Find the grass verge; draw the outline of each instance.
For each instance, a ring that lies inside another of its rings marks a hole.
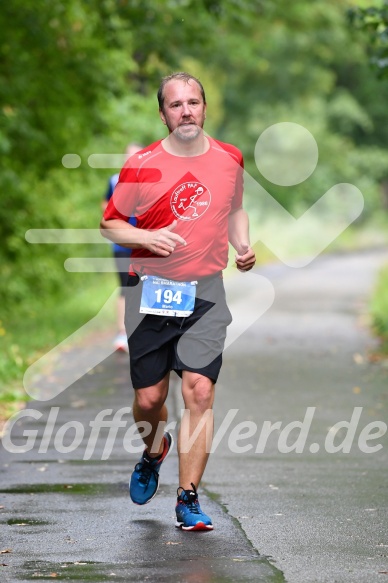
[[[370,313],[372,321],[372,327],[376,335],[381,341],[378,353],[376,354],[376,358],[387,358],[388,354],[388,264],[380,271],[374,291],[370,303]]]
[[[40,357],[76,331],[78,331],[97,314],[115,289],[115,274],[92,274],[85,279],[86,284],[72,289],[70,297],[58,297],[46,299],[43,303],[41,298],[32,298],[27,306],[21,307],[13,313],[3,318],[0,324],[0,420],[7,418],[23,406],[23,402],[29,399],[23,388],[23,377],[27,368]],[[103,322],[97,323],[101,330],[112,329],[114,332],[115,313],[112,309],[112,314]],[[78,339],[82,340],[82,329]]]

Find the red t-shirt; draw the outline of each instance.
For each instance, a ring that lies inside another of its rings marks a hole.
[[[186,240],[187,246],[178,244],[170,256],[165,258],[156,255],[145,249],[133,249],[130,270],[182,281],[205,277],[221,271],[227,266],[228,254],[228,214],[242,207],[243,183],[243,158],[241,152],[235,147],[208,137],[210,149],[202,155],[190,157],[179,157],[167,153],[159,141],[152,144],[130,158],[121,171],[119,181],[104,213],[104,219],[122,219],[127,222],[130,216],[136,216],[136,228],[154,230],[168,226],[176,219],[178,223],[174,231]]]

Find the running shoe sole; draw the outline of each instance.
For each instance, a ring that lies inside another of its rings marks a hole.
[[[206,525],[202,522],[199,522],[192,526],[184,526],[184,524],[185,523],[176,521],[175,525],[176,527],[186,531],[208,531],[213,530],[213,525]]]
[[[128,347],[123,346],[125,345],[119,345],[121,346],[116,346],[115,349],[116,351],[121,352],[127,353],[129,352]]]

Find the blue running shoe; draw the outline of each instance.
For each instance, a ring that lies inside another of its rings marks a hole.
[[[179,487],[177,491],[178,499],[177,497],[176,514],[177,519],[175,525],[177,527],[187,531],[207,531],[213,529],[211,518],[204,513],[201,509],[199,503],[196,489],[193,483],[190,483],[194,490],[184,490],[183,488]]]
[[[129,486],[130,496],[133,502],[139,505],[143,505],[149,502],[155,495],[158,489],[159,483],[159,473],[161,465],[166,458],[173,444],[173,440],[172,435],[168,432],[164,432],[164,447],[163,452],[160,458],[154,459],[147,455],[146,450],[144,451],[140,460],[136,465],[132,474]]]

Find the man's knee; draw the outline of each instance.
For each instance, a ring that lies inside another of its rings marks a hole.
[[[214,400],[214,384],[212,380],[207,377],[200,375],[190,375],[183,397],[187,399],[188,403],[197,407],[202,410],[205,410],[211,408]]]
[[[139,409],[145,412],[149,412],[156,411],[160,410],[163,406],[166,399],[167,393],[164,387],[159,387],[157,384],[156,386],[147,388],[139,389],[135,390],[135,406]]]

